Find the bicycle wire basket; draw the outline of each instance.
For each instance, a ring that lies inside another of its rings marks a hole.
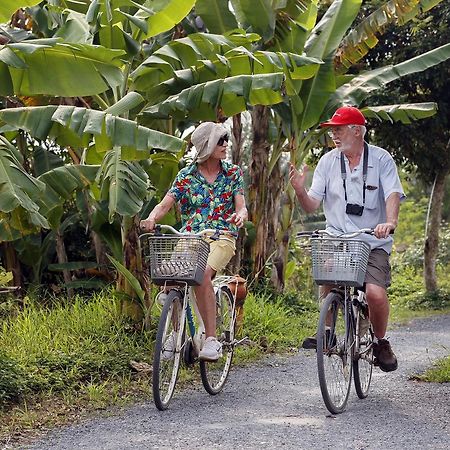
[[[330,284],[346,286],[362,286],[364,282],[370,250],[370,246],[366,242],[359,240],[336,238],[313,237],[311,240],[311,250],[313,277],[317,284]]]
[[[205,240],[198,236],[155,235],[148,237],[147,245],[144,245],[144,257],[150,269],[150,277],[155,284],[161,285],[168,281],[173,281],[184,282],[190,285],[198,285],[202,282],[209,252],[209,244]]]

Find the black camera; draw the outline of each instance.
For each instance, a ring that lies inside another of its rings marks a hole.
[[[351,215],[362,216],[364,210],[364,206],[363,206],[356,204],[346,204],[346,214]]]

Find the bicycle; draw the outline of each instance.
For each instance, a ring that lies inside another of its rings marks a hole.
[[[205,235],[212,239],[228,239],[221,230],[206,229],[199,233],[181,233],[167,225],[157,225],[155,233],[142,234],[141,238],[147,239],[148,255],[144,256],[149,263],[151,280],[156,284],[164,286],[163,292],[168,291],[160,317],[156,338],[153,363],[152,388],[155,405],[160,410],[167,409],[174,393],[182,360],[189,367],[197,363],[204,333],[204,325],[196,305],[193,286],[201,283],[206,266],[209,250],[209,244],[205,239]],[[236,279],[232,276],[219,276],[212,280],[216,299],[216,337],[222,345],[223,356],[216,362],[199,361],[201,378],[205,390],[211,395],[215,395],[222,391],[230,370],[235,347],[247,339],[235,340],[235,331],[236,314],[235,307],[235,296],[227,285]],[[169,231],[173,234],[162,234],[161,230]]]
[[[373,330],[368,317],[368,307],[363,286],[370,251],[370,247],[365,241],[352,239],[362,233],[373,234],[373,229],[366,228],[351,233],[335,236],[324,230],[297,233],[298,237],[310,236],[313,277],[316,283],[335,286],[326,297],[321,307],[317,333],[317,365],[319,381],[322,397],[327,408],[333,415],[345,411],[350,392],[352,373],[356,392],[359,398],[364,400],[368,395],[372,376],[373,362]]]

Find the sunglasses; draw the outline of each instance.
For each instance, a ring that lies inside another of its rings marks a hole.
[[[224,135],[226,136],[222,136],[218,141],[217,144],[218,146],[222,146],[227,145],[228,141],[228,135]]]

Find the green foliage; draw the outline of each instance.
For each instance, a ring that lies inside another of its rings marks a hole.
[[[21,388],[37,393],[70,391],[78,388],[88,382],[100,382],[113,376],[122,377],[130,374],[130,360],[146,360],[149,356],[150,335],[139,333],[120,316],[112,295],[96,295],[88,301],[78,297],[71,303],[57,304],[50,308],[45,308],[31,300],[15,318],[4,319],[0,329],[0,353],[4,353],[14,360],[18,367],[23,367],[25,375],[20,377]]]
[[[414,232],[414,224],[409,221],[404,224],[405,237],[401,240],[398,240],[396,235],[396,242],[401,242],[395,246],[397,253],[392,260],[392,265],[394,268],[404,266],[404,265],[412,267],[416,270],[420,270],[423,266],[424,260],[424,247],[425,243],[423,233],[418,233]],[[436,261],[437,265],[445,266],[450,263],[450,224],[446,223],[442,223],[440,230],[438,253]],[[408,234],[407,225],[411,223],[411,234]]]
[[[402,179],[402,184],[406,192],[407,198],[401,205],[399,215],[398,225],[395,231],[394,239],[395,245],[401,244],[401,247],[405,247],[410,245],[416,243],[419,236],[424,236],[425,232],[425,222],[428,205],[428,200],[425,196],[421,196],[420,199],[409,199],[410,195],[414,195],[411,191],[413,190],[414,186]]]
[[[450,307],[450,292],[443,290],[439,290],[432,292],[427,292],[419,291],[414,297],[411,305],[412,309],[432,309],[437,310],[444,309]]]
[[[0,268],[0,287],[3,286],[7,286],[9,282],[13,279],[13,276],[11,272],[6,272],[4,268],[1,265]]]
[[[416,377],[415,378],[423,381],[443,383],[447,383],[450,382],[450,356],[442,359],[438,361],[430,368],[423,374]]]
[[[251,340],[258,343],[266,350],[272,351],[281,349],[292,346],[298,347],[303,338],[314,330],[316,326],[316,318],[317,314],[313,313],[299,315],[294,313],[293,310],[284,304],[283,299],[276,299],[269,296],[264,296],[258,297],[250,293],[245,302],[244,309],[245,313],[244,318],[244,334],[249,336]]]
[[[17,364],[17,362],[7,356],[0,350],[0,409],[4,403],[18,400],[26,389],[25,377],[23,369]]]
[[[390,302],[393,308],[400,308],[414,310],[436,310],[450,307],[450,279],[447,275],[449,271],[449,266],[442,266],[438,267],[438,278],[440,282],[441,289],[433,293],[426,293],[423,278],[422,272],[411,266],[398,264],[393,272],[393,277],[392,284],[388,291]]]

